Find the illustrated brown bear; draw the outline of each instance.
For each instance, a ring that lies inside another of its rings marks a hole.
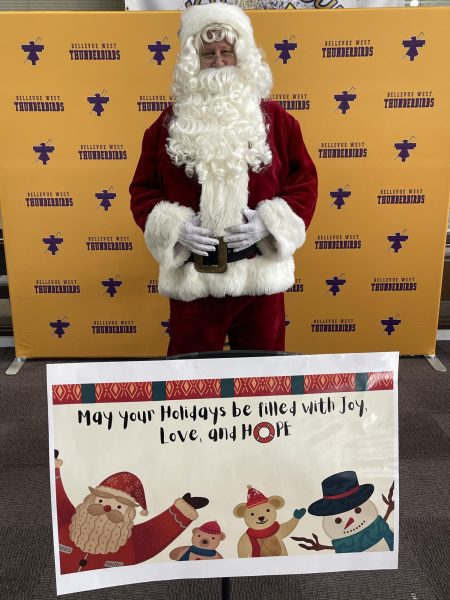
[[[178,547],[172,550],[169,555],[172,560],[179,561],[202,560],[223,559],[222,555],[216,550],[220,543],[226,537],[225,533],[221,531],[220,527],[217,521],[210,521],[197,528],[193,528],[192,542],[192,546],[186,546]]]
[[[286,501],[280,496],[275,495],[267,497],[259,491],[248,484],[247,502],[239,504],[234,508],[233,513],[237,518],[243,518],[248,528],[239,540],[237,549],[239,558],[255,557],[284,556],[288,554],[285,545],[282,540],[292,532],[306,512],[304,508],[295,510],[290,520],[281,524],[277,522],[277,511],[283,507]]]

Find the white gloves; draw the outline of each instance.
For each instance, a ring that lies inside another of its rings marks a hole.
[[[208,229],[200,227],[201,221],[201,215],[193,215],[184,225],[179,234],[177,241],[195,254],[207,256],[209,251],[214,251],[219,242],[216,238],[209,237],[213,233]]]
[[[233,248],[235,253],[241,251],[268,236],[270,233],[256,210],[253,210],[248,207],[242,211],[248,222],[246,223],[224,229],[227,233],[224,237],[224,241],[227,242],[228,248]]]
[[[247,220],[246,223],[226,228],[226,234],[223,239],[227,244],[228,248],[232,248],[236,252],[241,251],[251,246],[257,242],[270,235],[270,233],[257,211],[247,207],[243,210],[243,214]],[[177,241],[195,254],[205,256],[210,252],[215,250],[215,246],[219,245],[219,240],[213,237],[211,230],[201,227],[201,214],[193,216],[185,223],[180,232]]]

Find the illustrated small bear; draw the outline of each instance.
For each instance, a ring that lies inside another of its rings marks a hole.
[[[278,556],[287,556],[287,550],[282,540],[292,532],[306,512],[304,508],[295,510],[291,519],[281,525],[277,520],[277,511],[283,507],[286,501],[280,496],[272,496],[268,497],[248,484],[247,502],[239,504],[234,508],[233,513],[237,518],[243,518],[248,528],[238,541],[238,558]]]
[[[210,521],[197,528],[193,528],[192,542],[192,546],[186,546],[178,547],[172,550],[169,555],[172,560],[179,561],[201,560],[222,559],[223,557],[216,549],[226,536],[221,530],[217,521]]]

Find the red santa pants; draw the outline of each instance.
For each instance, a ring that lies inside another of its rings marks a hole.
[[[270,295],[215,298],[209,297],[187,302],[170,299],[170,340],[167,355],[223,350],[227,334],[231,350],[262,350],[285,351],[285,324],[284,293]]]

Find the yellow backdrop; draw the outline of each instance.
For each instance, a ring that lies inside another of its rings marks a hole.
[[[398,350],[403,354],[430,354],[434,353],[448,205],[448,124],[449,80],[445,69],[450,9],[403,9],[343,11],[255,11],[251,13],[257,40],[274,72],[274,97],[300,121],[307,145],[319,171],[320,189],[319,204],[304,247],[297,253],[297,283],[287,295],[287,350],[310,353]],[[164,354],[168,343],[168,301],[157,294],[157,269],[129,212],[128,186],[138,160],[143,133],[169,101],[170,80],[178,49],[176,34],[180,13],[12,13],[2,14],[1,57],[8,70],[3,74],[0,113],[2,136],[0,189],[17,356],[25,357],[52,356],[147,356]]]

